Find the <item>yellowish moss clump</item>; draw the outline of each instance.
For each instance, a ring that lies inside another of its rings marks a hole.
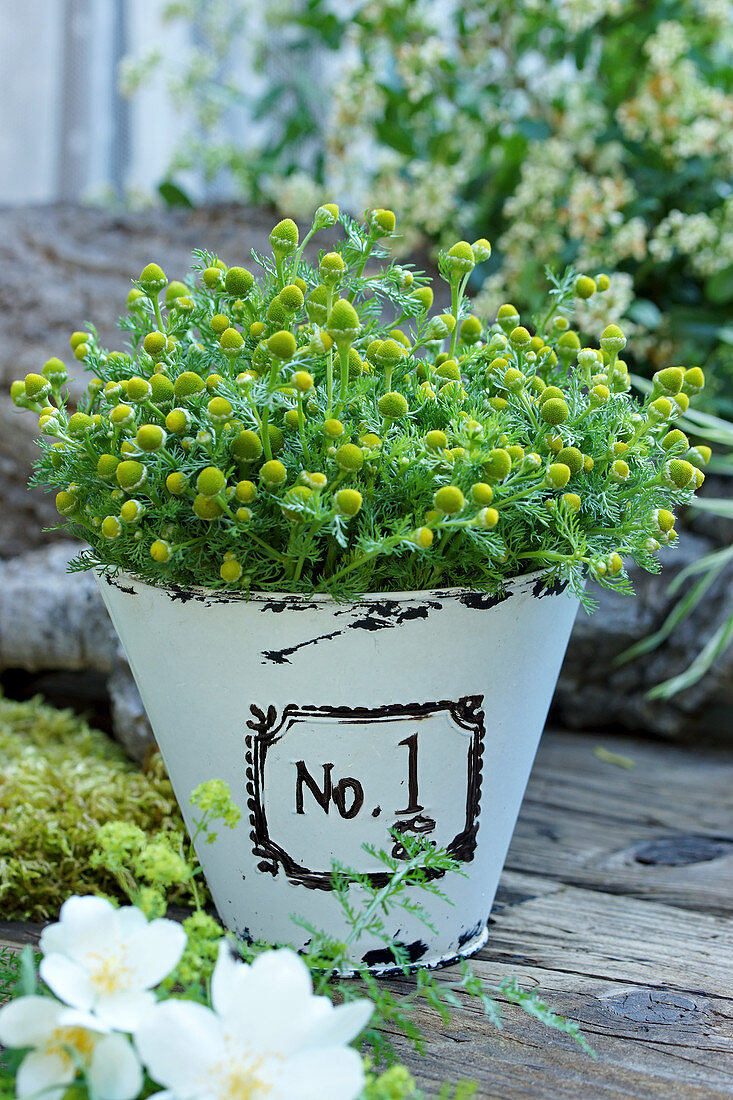
[[[101,732],[93,729],[70,710],[57,710],[36,699],[21,704],[0,696],[0,908],[5,919],[45,920],[55,918],[63,901],[72,894],[101,891],[122,897],[112,876],[102,869],[93,869],[90,862],[100,827],[107,822],[121,820],[141,828],[147,836],[183,831],[183,824],[160,756],[155,754],[144,772],[127,758],[122,749]]]

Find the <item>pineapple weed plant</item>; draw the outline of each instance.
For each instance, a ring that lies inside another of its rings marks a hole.
[[[153,583],[226,589],[326,592],[340,599],[368,591],[410,591],[455,585],[497,592],[508,577],[541,570],[548,582],[565,581],[581,596],[587,574],[606,585],[630,591],[623,558],[656,572],[658,550],[675,539],[673,508],[689,504],[710,453],[671,425],[705,383],[700,368],[668,367],[657,372],[644,403],[631,396],[621,328],[608,323],[596,347],[584,346],[568,320],[574,303],[606,290],[607,275],[547,274],[551,285],[544,313],[526,326],[512,305],[503,304],[491,325],[470,314],[464,292],[472,269],[491,255],[489,241],[459,242],[440,254],[439,272],[450,288],[450,310],[434,311],[430,281],[409,267],[388,263],[385,245],[396,230],[390,210],[368,210],[361,225],[328,204],[319,207],[303,241],[293,220],[282,219],[271,232],[272,256],[251,255],[259,275],[200,251],[188,282],[171,282],[156,263],[148,264],[131,290],[121,327],[129,336],[129,351],[105,351],[93,328],[71,335],[73,353],[93,375],[75,412],[67,408],[65,365],[55,358],[11,386],[14,404],[37,413],[43,438],[33,483],[57,490],[56,503],[67,529],[89,542],[73,567],[129,572]],[[303,256],[312,235],[339,222],[346,236],[313,267]]]

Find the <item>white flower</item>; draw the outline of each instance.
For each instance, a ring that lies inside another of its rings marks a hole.
[[[39,968],[40,976],[60,1000],[77,1009],[94,1012],[104,1024],[113,1029],[132,1032],[142,1016],[155,1004],[155,995],[149,991],[164,979],[177,964],[185,947],[186,935],[181,926],[170,920],[156,919],[149,923],[138,908],[129,906],[117,909],[108,901],[93,896],[75,897],[67,900],[61,909],[59,922],[46,928],[41,937],[40,946],[44,956]]]
[[[158,1094],[162,1100],[319,1100],[354,1100],[365,1085],[362,1057],[347,1045],[366,1025],[372,1013],[372,1003],[361,999],[335,1008],[327,998],[314,996],[310,973],[304,962],[289,948],[264,952],[250,966],[234,959],[226,943],[222,943],[212,980],[211,999],[213,1010],[188,1001],[169,1000],[156,1006],[133,1035],[137,1050],[151,1077],[168,1091]]]
[[[131,1100],[139,1095],[143,1082],[143,1074],[138,1060],[127,1038],[118,1034],[108,1034],[108,1029],[92,1016],[64,1006],[49,997],[34,995],[17,998],[0,1009],[0,1042],[11,1049],[31,1048],[22,1061],[16,1074],[16,1096],[20,1098],[42,1096],[44,1100],[60,1100],[81,1068],[84,1072],[92,1094],[100,1100]]]

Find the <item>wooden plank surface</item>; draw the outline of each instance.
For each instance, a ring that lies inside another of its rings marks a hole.
[[[426,1057],[414,1055],[399,1037],[394,1043],[429,1096],[445,1082],[468,1076],[478,1081],[480,1100],[729,1100],[733,1095],[733,755],[719,750],[686,748],[628,738],[549,731],[543,740],[506,865],[492,919],[490,941],[472,965],[491,986],[510,976],[538,992],[558,1011],[579,1021],[599,1057],[593,1062],[568,1037],[549,1030],[514,1007],[506,1006],[504,1030],[493,1029],[474,1002],[468,1000],[446,1028],[429,1009],[417,1017],[428,1038]],[[0,924],[0,943],[32,942],[38,932],[33,926]],[[595,756],[597,746],[632,760],[632,770],[616,766]],[[451,969],[440,973],[440,981],[457,977]]]

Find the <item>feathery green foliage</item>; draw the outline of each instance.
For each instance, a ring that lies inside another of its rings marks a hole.
[[[575,301],[597,291],[595,281],[569,270],[561,280],[551,273],[547,309],[525,326],[512,305],[502,305],[493,324],[467,315],[466,283],[489,244],[460,242],[441,255],[440,271],[452,294],[450,311],[431,314],[432,290],[418,273],[385,261],[383,242],[395,229],[391,211],[368,210],[362,225],[341,216],[346,237],[314,267],[303,260],[303,246],[315,232],[336,222],[338,207],[321,206],[303,243],[293,222],[284,218],[271,234],[272,256],[252,254],[260,276],[201,251],[187,284],[171,283],[155,263],[145,268],[128,299],[127,352],[105,352],[93,330],[72,335],[74,354],[94,375],[76,413],[66,407],[64,365],[55,359],[11,388],[16,404],[36,411],[45,437],[33,483],[58,490],[56,503],[68,529],[92,543],[76,566],[128,571],[150,582],[247,590],[323,591],[340,598],[366,591],[418,590],[453,585],[496,591],[507,578],[538,570],[581,593],[586,576],[627,591],[624,556],[656,571],[656,550],[676,537],[672,526],[659,526],[659,513],[690,502],[710,453],[669,428],[705,383],[701,370],[662,369],[644,401],[633,398],[622,353],[626,340],[618,325],[608,324],[597,348],[585,348],[567,320]]]

